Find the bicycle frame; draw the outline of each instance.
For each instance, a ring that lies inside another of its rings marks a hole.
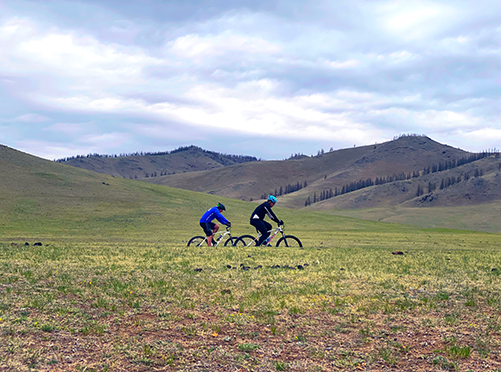
[[[279,225],[279,226],[268,231],[270,234],[266,242],[266,245],[270,244],[270,243],[277,234],[280,233],[284,236],[284,232],[283,225]],[[262,234],[258,231],[257,232],[257,237],[254,238],[250,243],[246,245],[247,247],[252,245],[253,243],[255,244],[260,238]]]
[[[226,227],[225,231],[219,231],[214,234],[212,241],[212,246],[216,247],[222,242],[224,237],[228,235],[230,235],[230,239],[231,237],[231,232],[230,234],[231,227],[227,226]],[[207,241],[207,237],[206,236],[205,242]],[[217,234],[217,239],[216,237]],[[216,243],[215,245],[213,244]]]
[[[213,236],[212,243],[212,247],[216,247],[222,242],[223,242],[225,236],[229,235],[231,240],[231,234],[230,229],[231,231],[231,226],[226,226],[226,227],[225,231],[220,231],[216,232]],[[208,236],[205,236],[203,241],[202,241],[196,246],[201,246],[205,243],[207,243]]]
[[[280,232],[282,235],[282,236],[284,235],[284,231],[282,226],[280,224],[278,227],[270,230],[267,232],[271,234],[270,235],[267,239],[266,241],[266,245],[270,244],[270,243],[276,235]],[[260,239],[261,235],[258,231],[258,235],[256,239],[254,240],[258,241]],[[274,232],[273,234],[271,233]]]

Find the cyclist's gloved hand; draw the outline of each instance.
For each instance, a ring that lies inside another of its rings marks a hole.
[[[227,225],[229,227],[231,227],[231,222],[228,222]]]

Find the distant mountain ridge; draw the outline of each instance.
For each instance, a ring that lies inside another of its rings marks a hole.
[[[280,161],[266,161],[236,165],[207,172],[197,172],[164,176],[147,180],[153,183],[161,184],[235,198],[249,200],[259,199],[264,195],[270,193],[278,193],[281,187],[283,191],[287,186],[302,185],[297,191],[282,196],[280,202],[291,208],[303,208],[308,196],[320,195],[322,191],[338,188],[340,190],[345,185],[363,180],[415,172],[439,163],[470,156],[469,152],[439,143],[425,136],[412,135],[379,144],[336,150],[310,157]]]
[[[134,179],[142,179],[167,175],[197,171],[215,169],[222,167],[248,162],[258,161],[257,157],[238,155],[228,155],[206,150],[193,145],[180,148],[170,151],[151,153],[146,152],[118,155],[107,155],[91,154],[83,156],[70,157],[56,160],[56,162],[66,164],[100,173]]]

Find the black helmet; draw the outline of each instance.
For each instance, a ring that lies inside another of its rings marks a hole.
[[[222,203],[218,203],[217,206],[217,208],[223,210],[223,211],[227,209],[225,207]]]

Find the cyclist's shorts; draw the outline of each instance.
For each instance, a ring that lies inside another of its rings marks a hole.
[[[200,225],[204,231],[206,235],[206,236],[210,236],[214,233],[212,232],[216,225],[215,223],[211,222],[201,222]]]

